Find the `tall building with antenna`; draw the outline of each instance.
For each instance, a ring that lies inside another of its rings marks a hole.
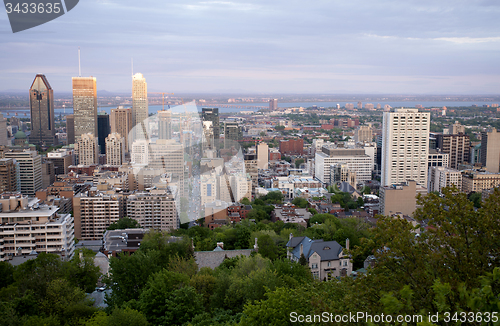
[[[96,79],[95,77],[81,77],[80,48],[78,48],[79,77],[72,77],[73,100],[74,134],[75,142],[79,140],[81,136],[87,133],[91,133],[97,137],[98,133],[97,108],[97,102]]]
[[[132,111],[133,125],[141,124],[144,120],[148,118],[148,108],[147,89],[147,85],[146,81],[144,77],[141,73],[135,73],[132,78]],[[139,135],[148,135],[148,126],[143,125],[137,129],[142,132],[137,133],[136,138]]]
[[[29,90],[30,96],[30,104],[31,126],[30,142],[37,145],[43,146],[56,145],[57,143],[57,139],[55,135],[54,118],[54,104],[53,91],[45,75],[37,74]]]
[[[84,134],[89,133],[98,136],[97,119],[97,102],[96,81],[96,77],[72,77],[73,100],[74,120],[74,132],[75,142]]]

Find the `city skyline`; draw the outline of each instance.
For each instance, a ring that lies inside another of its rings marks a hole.
[[[252,92],[327,93],[498,94],[500,70],[496,62],[500,48],[499,30],[491,25],[500,10],[500,5],[492,1],[478,1],[469,3],[417,1],[400,2],[387,0],[374,3],[366,1],[316,3],[204,1],[172,2],[167,3],[93,0],[80,3],[74,10],[56,20],[27,31],[11,34],[6,15],[0,16],[0,39],[5,50],[0,54],[3,61],[10,63],[0,68],[0,90],[21,90],[34,73],[44,73],[51,81],[52,87],[60,92],[70,91],[69,79],[78,73],[77,47],[81,47],[82,76],[93,76],[99,79],[99,89],[114,92],[130,92],[131,59],[134,58],[134,71],[140,71],[147,77],[153,91],[176,92]],[[30,49],[37,48],[41,60],[29,60]]]

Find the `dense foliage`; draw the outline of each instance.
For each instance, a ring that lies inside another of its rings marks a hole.
[[[422,316],[422,325],[460,324],[459,320],[445,322],[445,312],[470,313],[500,313],[500,271],[498,260],[500,248],[500,190],[496,190],[478,209],[465,194],[457,193],[457,189],[445,189],[442,196],[432,193],[419,199],[420,208],[413,214],[418,224],[400,218],[379,217],[376,227],[357,219],[340,219],[328,214],[316,214],[311,221],[311,227],[306,229],[265,220],[253,224],[247,220],[234,226],[227,226],[212,231],[201,227],[178,230],[172,234],[152,232],[147,235],[137,253],[110,258],[110,276],[105,280],[112,291],[107,300],[109,307],[104,310],[96,309],[86,295],[96,284],[98,272],[91,263],[92,254],[86,251],[82,260],[78,254],[69,262],[63,262],[53,255],[44,254],[15,268],[4,262],[0,263],[0,325],[197,325],[294,325],[291,316],[320,314],[326,312],[338,315],[360,312],[371,314]],[[311,238],[337,241],[344,246],[349,237],[351,253],[357,270],[369,254],[374,264],[365,271],[361,270],[356,277],[347,277],[324,282],[313,280],[305,256],[295,263],[286,259],[285,245],[291,232],[295,236],[306,235]],[[213,250],[216,242],[223,241],[225,249],[252,248],[257,238],[259,253],[224,260],[220,267],[199,269],[195,262],[191,242],[199,250]],[[475,319],[462,324],[473,325],[485,324]],[[440,314],[437,320],[429,321],[428,315]],[[360,320],[341,324],[370,324]],[[310,322],[312,325],[341,323]]]

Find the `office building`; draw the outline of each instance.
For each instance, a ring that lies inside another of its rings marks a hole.
[[[0,211],[0,237],[3,241],[3,249],[0,245],[0,260],[12,260],[15,256],[28,255],[33,251],[57,254],[64,260],[69,260],[72,256],[74,252],[74,222],[73,217],[69,214],[58,214],[58,208],[54,206],[40,205],[38,199],[34,198],[29,199],[20,195],[14,196],[0,196],[0,201],[2,209]]]
[[[40,146],[48,146],[57,144],[57,138],[55,137],[54,116],[54,100],[53,91],[45,75],[37,74],[29,90],[30,96],[30,105],[31,127],[30,142]]]
[[[73,99],[74,130],[75,143],[83,134],[89,133],[98,136],[97,113],[97,101],[96,78],[92,77],[72,77]]]
[[[356,188],[357,183],[356,176],[355,172],[349,170],[348,165],[344,163],[338,163],[330,165],[330,179],[328,183],[331,185],[336,185],[342,182],[346,182],[354,188]]]
[[[348,170],[352,173],[355,173],[357,182],[362,182],[371,180],[371,174],[373,167],[373,158],[366,154],[365,149],[359,148],[337,148],[328,145],[324,145],[321,150],[316,152],[315,157],[315,177],[325,184],[331,184],[332,182],[330,178],[331,175],[330,170],[330,165],[335,165],[339,163],[347,165]]]
[[[362,102],[360,101],[357,102],[357,107],[358,109],[362,109]]]
[[[496,173],[481,171],[477,171],[473,170],[471,171],[467,171],[462,174],[462,191],[466,193],[477,192],[481,192],[486,189],[494,188],[500,186],[500,174]]]
[[[381,186],[379,190],[379,200],[380,214],[383,215],[390,216],[394,214],[403,214],[411,217],[417,207],[416,202],[416,198],[417,194],[427,195],[427,189],[421,185],[410,179],[408,182],[400,184],[394,184],[390,186]]]
[[[57,149],[51,152],[47,153],[47,158],[54,163],[55,175],[63,174],[67,174],[70,172],[68,167],[74,164],[74,150],[65,148],[60,148],[62,149]]]
[[[225,123],[224,121],[224,147],[227,148],[234,146],[235,142],[238,142],[242,140],[242,130],[238,123],[239,122],[230,122],[226,121]]]
[[[111,110],[110,119],[110,132],[120,134],[124,140],[125,147],[125,151],[128,152],[130,151],[129,144],[129,134],[133,127],[132,110],[131,108],[124,108],[120,106],[120,107]]]
[[[144,77],[141,73],[137,73],[133,75],[132,82],[132,111],[133,127],[139,124],[141,125],[137,127],[135,137],[138,138],[148,134],[148,126],[144,125],[143,121],[147,119],[149,114],[148,107],[147,89],[147,85],[146,81]]]
[[[481,145],[481,161],[482,165],[488,172],[495,173],[499,173],[500,159],[500,133],[494,127],[489,131],[482,132]]]
[[[140,224],[142,228],[166,231],[174,230],[180,228],[180,222],[177,208],[175,198],[169,191],[163,190],[154,190],[148,193],[135,193],[127,198],[127,211],[128,217],[134,219]]]
[[[9,131],[7,128],[7,120],[0,112],[0,147],[1,145],[6,146],[10,146],[11,144],[10,140],[8,136],[9,135]],[[13,126],[11,121],[11,123],[11,129]]]
[[[75,145],[75,151],[77,156],[78,164],[81,165],[87,166],[91,165],[98,164],[98,157],[99,159],[97,138],[91,133],[82,134]]]
[[[455,185],[460,192],[462,188],[462,175],[460,171],[443,166],[440,167],[429,167],[429,171],[428,190],[430,192],[434,191],[441,192],[442,188],[449,187]]]
[[[269,110],[272,111],[276,111],[278,107],[278,99],[271,99],[269,102]]]
[[[220,135],[220,129],[219,112],[218,108],[202,108],[202,117],[203,121],[208,121],[212,122],[212,127],[211,125],[214,142],[218,146]]]
[[[36,153],[38,152],[25,149],[23,150],[13,150],[9,152],[4,153],[5,158],[11,158],[16,160],[19,165],[20,186],[20,190],[23,195],[34,196],[36,192],[42,188],[42,163],[41,156]]]
[[[422,185],[427,185],[429,148],[428,144],[430,125],[430,113],[419,112],[418,109],[406,109],[402,108],[389,112],[383,112],[382,149],[382,171],[381,186],[388,186],[403,183],[409,180],[413,180]]]
[[[166,110],[164,111],[158,111],[157,115],[158,121],[158,127],[159,131],[158,138],[161,139],[171,139],[172,137],[172,121],[171,112],[170,110]]]
[[[436,147],[440,149],[441,152],[449,154],[449,162],[448,166],[454,169],[458,169],[460,164],[465,164],[470,162],[470,140],[469,136],[461,132],[457,134],[435,134],[436,142]],[[457,130],[461,128],[455,126],[452,130]]]
[[[106,164],[113,166],[120,166],[124,163],[125,157],[125,146],[124,139],[121,135],[116,133],[112,133],[107,137],[105,141],[106,153]]]
[[[436,150],[429,150],[428,161],[428,167],[439,167],[443,166],[445,167],[449,167],[449,154],[440,152]]]
[[[72,114],[66,116],[66,126],[67,142],[68,146],[70,144],[74,144],[75,142],[75,134],[74,115]]]
[[[5,159],[0,159],[0,193],[15,193],[20,192],[20,175],[19,164],[15,159],[11,158],[7,158]]]
[[[373,137],[372,132],[372,128],[368,126],[359,126],[355,131],[354,139],[356,143],[361,143],[372,142]]]
[[[279,150],[282,156],[292,155],[296,156],[300,156],[304,154],[303,153],[304,142],[302,138],[297,138],[299,139],[280,140],[279,145]]]
[[[110,122],[109,115],[104,112],[100,112],[98,115],[98,137],[99,153],[102,154],[106,154],[106,144],[105,140],[108,136],[110,133]]]
[[[55,182],[55,172],[54,163],[49,159],[43,156],[42,161],[42,189],[45,189],[51,185]]]
[[[259,169],[268,169],[269,155],[269,148],[267,144],[265,143],[259,143],[256,147],[257,157],[257,161],[258,161],[257,165]]]
[[[75,238],[79,240],[100,240],[108,227],[111,224],[118,221],[120,216],[120,200],[117,196],[104,194],[100,192],[93,186],[89,191],[80,193],[73,197],[73,208],[75,228]]]

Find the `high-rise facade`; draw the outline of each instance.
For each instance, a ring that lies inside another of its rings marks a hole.
[[[11,145],[10,140],[8,137],[7,123],[7,119],[5,118],[4,118],[3,114],[0,114],[0,145],[8,146]],[[12,122],[12,119],[16,117],[12,117],[11,120],[11,126],[14,126]]]
[[[278,99],[271,99],[269,102],[269,107],[270,111],[274,111],[277,110],[278,106]]]
[[[98,156],[99,158],[98,150],[98,146],[97,139],[94,135],[90,133],[82,134],[75,145],[75,150],[77,153],[78,160],[78,164],[86,166],[91,165],[98,164]]]
[[[142,228],[153,229],[165,231],[174,230],[180,228],[180,223],[175,200],[173,196],[167,191],[158,190],[150,193],[136,193],[128,197],[127,202],[127,213],[128,217],[136,220]]]
[[[499,173],[500,159],[500,133],[494,127],[490,131],[482,132],[481,143],[481,162],[483,167],[485,167],[486,171],[493,173]]]
[[[218,144],[220,136],[220,129],[219,112],[218,108],[202,108],[202,117],[203,121],[211,121],[212,123],[213,137],[215,144],[219,145]]]
[[[125,149],[124,138],[120,134],[116,133],[112,133],[107,137],[105,141],[106,151],[106,161],[107,165],[118,166],[122,165],[125,159]]]
[[[170,110],[167,110],[163,111],[158,111],[157,115],[158,121],[158,130],[159,134],[158,135],[159,139],[171,139],[172,137],[172,127],[171,116],[171,112]]]
[[[242,140],[242,130],[238,123],[234,122],[230,121],[232,122],[225,122],[224,125],[224,144],[226,149],[228,146],[232,146],[234,143]]]
[[[94,191],[89,191],[85,193],[80,193],[73,198],[74,225],[75,229],[75,238],[82,240],[99,240],[109,226],[111,224],[119,220],[120,214],[120,200],[117,196],[107,195]]]
[[[20,190],[23,195],[34,196],[36,192],[42,188],[42,162],[41,157],[36,151],[26,150],[14,150],[9,152],[4,153],[5,158],[10,158],[14,159],[19,163]]]
[[[106,152],[106,144],[105,140],[111,132],[110,131],[110,122],[109,115],[104,112],[100,112],[98,115],[98,135],[99,153],[101,154],[105,154]]]
[[[75,141],[77,141],[83,134],[90,133],[97,137],[98,133],[97,116],[97,101],[96,78],[92,77],[72,77],[73,97],[74,127],[74,133]]]
[[[383,116],[382,145],[382,171],[381,186],[389,186],[395,184],[405,183],[409,180],[413,180],[422,185],[427,185],[429,148],[428,144],[430,125],[430,113],[419,112],[418,109],[396,109],[392,112],[384,112]]]
[[[19,164],[15,159],[9,158],[4,159],[0,159],[0,193],[16,193],[20,191],[20,175]]]
[[[75,142],[75,132],[74,115],[72,114],[66,116],[66,126],[67,140],[67,144],[74,144]]]
[[[111,133],[116,133],[121,135],[124,140],[125,146],[125,151],[129,153],[129,134],[133,127],[132,110],[131,108],[119,107],[111,110],[110,119]]]
[[[441,149],[442,152],[449,154],[449,166],[453,169],[458,169],[459,164],[466,164],[470,162],[470,140],[469,136],[461,132],[457,134],[448,134],[442,135],[440,134],[436,136],[437,143],[436,146]]]
[[[365,143],[366,142],[371,142],[373,138],[372,132],[372,128],[368,126],[359,126],[355,131],[355,133],[354,138],[355,142]]]
[[[31,133],[29,138],[31,143],[42,146],[57,145],[57,139],[55,135],[54,118],[54,104],[53,91],[45,75],[37,74],[29,90],[30,96]]]
[[[137,73],[133,75],[132,82],[132,104],[133,126],[141,124],[141,127],[136,127],[139,128],[136,133],[136,137],[139,137],[141,135],[148,135],[148,126],[143,126],[142,123],[144,120],[148,118],[148,109],[147,86],[146,80],[141,73]]]
[[[256,147],[258,165],[259,170],[260,169],[268,169],[269,153],[269,146],[265,143],[259,143]]]

